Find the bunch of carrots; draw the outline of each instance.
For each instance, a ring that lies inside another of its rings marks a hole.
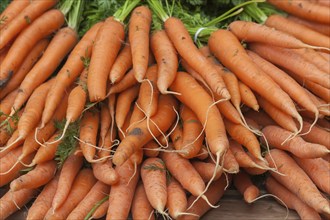
[[[185,6],[176,1],[140,0],[124,1],[107,17],[82,28],[84,9],[94,1],[74,0],[12,0],[0,16],[0,184],[6,191],[0,200],[0,219],[5,219],[25,205],[30,204],[26,219],[96,219],[100,218],[113,219],[155,219],[160,216],[171,219],[199,219],[212,208],[217,208],[226,189],[232,185],[241,193],[247,203],[251,203],[265,196],[272,196],[288,209],[294,209],[302,219],[330,219],[330,122],[330,5],[328,0],[264,0],[241,1],[218,17],[190,16]],[[254,176],[261,176],[267,193],[262,195]]]

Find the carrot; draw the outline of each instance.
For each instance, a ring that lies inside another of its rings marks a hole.
[[[21,33],[14,42],[9,51],[5,59],[2,63],[2,67],[0,73],[0,87],[3,87],[9,80],[17,71],[20,65],[23,63],[24,59],[37,42],[44,38],[62,26],[64,22],[64,16],[62,12],[58,10],[54,9],[46,12],[35,20],[32,24]],[[40,2],[51,2],[49,1],[37,1]],[[0,43],[1,44],[3,38],[1,38]],[[16,55],[19,54],[19,56]]]
[[[169,182],[167,188],[167,193],[168,197],[167,198],[167,202],[166,206],[168,209],[169,214],[172,218],[177,219],[178,217],[189,213],[185,213],[185,212],[187,208],[187,200],[186,193],[182,186],[180,184],[176,179],[172,177]]]
[[[196,158],[200,160],[204,160],[208,158],[209,156],[208,148],[207,150],[205,145],[203,145],[199,153],[198,154],[197,156],[196,154]]]
[[[293,2],[292,2],[288,0],[284,1],[268,0],[269,3],[293,15],[309,20],[321,23],[330,24],[330,13],[328,9],[328,7],[316,4],[314,4],[308,1],[301,0],[297,0]]]
[[[325,156],[330,153],[330,152],[325,146],[317,144],[306,142],[300,137],[294,137],[293,139],[289,140],[284,144],[282,144],[285,140],[290,134],[291,133],[277,126],[266,126],[262,131],[269,145],[279,149],[286,150],[301,158],[316,158]],[[264,139],[262,139],[263,144],[264,143]]]
[[[84,219],[84,218],[98,201],[100,201],[105,195],[109,194],[110,188],[111,187],[100,181],[97,181],[87,194],[71,212],[67,217],[66,219],[76,220],[77,219]]]
[[[229,30],[239,39],[250,43],[251,42],[265,43],[274,46],[294,49],[299,48],[311,48],[320,49],[313,44],[307,44],[303,42],[291,35],[283,31],[272,28],[268,26],[249,21],[243,21],[237,20],[229,24]],[[266,25],[268,21],[267,18]]]
[[[129,42],[131,47],[132,61],[133,65],[134,75],[137,81],[140,82],[143,80],[145,75],[147,71],[149,58],[149,35],[151,23],[151,13],[150,9],[146,6],[140,6],[135,8],[132,12],[129,23],[128,32]]]
[[[6,123],[6,126],[1,127],[0,130],[0,156],[1,158],[1,154],[9,148],[7,147],[2,147],[9,139],[13,140],[12,138],[14,133],[18,130],[17,129],[18,122],[21,117],[23,112],[24,112],[24,108],[22,109],[13,115],[15,116],[10,117]],[[7,142],[7,146],[11,144],[10,141],[8,144]],[[20,144],[22,143],[20,140],[18,144]],[[18,134],[16,137],[17,138]],[[11,148],[10,146],[9,149]]]
[[[107,220],[114,219],[125,219],[128,217],[130,209],[133,199],[135,191],[136,186],[140,176],[138,171],[135,176],[133,176],[134,170],[134,166],[130,159],[121,165],[116,166],[116,170],[119,175],[119,183],[112,186],[110,191],[109,198],[109,204],[106,218]]]
[[[213,104],[212,98],[208,94],[191,76],[184,72],[178,72],[177,76],[175,80],[170,87],[172,91],[175,91],[181,94],[181,95],[176,96],[180,101],[191,109],[197,116],[199,120],[205,128],[205,135],[211,151],[219,159],[225,152],[228,149],[229,145],[225,130],[224,124],[219,111]],[[192,96],[195,99],[191,99]]]
[[[116,58],[121,46],[121,42],[124,41],[124,29],[123,24],[118,21],[113,17],[108,17],[98,31],[93,46],[93,51],[90,62],[88,73],[87,85],[88,87],[89,98],[91,102],[96,102],[105,99],[106,95],[106,91],[107,79],[112,66]]]
[[[306,159],[300,158],[293,156],[293,158],[296,162],[306,173],[320,190],[328,194],[330,194],[330,187],[328,183],[330,167],[328,162],[327,162],[321,158],[310,159]]]
[[[120,177],[119,176],[117,172],[114,168],[112,163],[110,159],[108,159],[108,160],[102,163],[92,163],[92,167],[94,176],[100,181],[108,185],[112,185],[116,184],[119,180]]]
[[[129,43],[125,43],[123,48],[122,49],[119,53],[115,61],[114,62],[110,71],[109,78],[112,84],[114,84],[121,81],[125,75],[125,74],[132,66],[132,57],[130,45]]]
[[[317,126],[310,127],[313,126],[309,123],[305,121],[304,122],[302,132],[305,135],[301,136],[305,141],[314,143],[318,144],[323,145],[329,149],[330,151],[330,141],[329,132]]]
[[[34,46],[26,57],[17,71],[13,76],[9,82],[5,85],[1,91],[0,100],[4,97],[9,93],[15,89],[18,88],[21,83],[24,79],[27,73],[31,70],[34,65],[42,55],[49,43],[49,39],[42,39]]]
[[[256,122],[259,126],[264,127],[268,125],[276,125],[276,122],[266,113],[262,109],[258,112],[252,111],[248,111],[244,114],[247,119],[251,119]]]
[[[239,165],[235,158],[235,157],[232,152],[230,148],[226,151],[226,152],[224,156],[223,168],[225,172],[229,173],[234,174],[239,172]]]
[[[251,108],[256,111],[259,111],[259,107],[260,107],[254,94],[252,90],[246,85],[243,82],[239,81],[238,80],[238,84],[241,98],[242,102],[243,103],[247,106]]]
[[[29,202],[37,194],[37,190],[35,189],[24,189],[14,192],[8,191],[0,200],[0,208],[1,210],[0,215],[0,219],[5,219]]]
[[[159,147],[158,143],[154,140],[152,140],[150,141],[143,146],[143,154],[147,157],[157,157],[159,155],[159,151],[155,150],[159,148]]]
[[[47,100],[45,104],[45,108],[43,113],[41,127],[42,127],[49,121],[56,110],[57,107],[61,101],[62,97],[65,93],[65,92],[83,70],[84,68],[84,64],[83,60],[89,58],[91,54],[92,45],[95,38],[96,34],[102,23],[98,23],[88,30],[82,38],[71,52],[68,58],[63,66],[56,76],[54,85],[52,87],[47,96]]]
[[[143,149],[140,149],[136,151],[129,157],[131,158],[129,158],[134,165],[134,172],[131,178],[133,178],[136,174],[138,171],[138,167],[142,162],[144,158],[142,157],[144,156],[143,153]]]
[[[316,66],[321,70],[329,74],[330,74],[330,73],[329,69],[330,65],[323,57],[322,55],[321,55],[315,50],[307,48],[302,48],[304,49],[294,49],[294,53],[295,52],[299,54],[309,62],[313,63]]]
[[[112,85],[109,90],[109,94],[113,94],[120,93],[125,90],[134,85],[137,84],[137,80],[136,80],[133,72],[133,68],[126,73],[120,81]]]
[[[61,170],[60,173],[58,184],[58,186],[54,195],[52,202],[52,209],[56,210],[61,207],[67,198],[67,197],[69,193],[72,188],[72,185],[81,168],[83,164],[83,158],[74,154],[71,154],[65,161]]]
[[[88,168],[83,168],[78,174],[75,178],[70,191],[67,196],[67,198],[60,208],[56,209],[58,210],[49,209],[45,216],[44,220],[55,219],[66,219],[70,213],[89,192],[96,182],[96,180],[94,176],[93,175],[92,170]]]
[[[4,10],[1,14],[0,17],[0,29],[1,29],[11,21],[24,9],[31,3],[29,0],[13,0]]]
[[[93,219],[99,219],[103,217],[107,214],[107,210],[109,205],[109,201],[108,196],[106,196],[101,200],[98,202],[101,203],[98,208],[96,208],[95,212],[92,214],[90,218]]]
[[[202,178],[204,182],[209,182],[211,179],[213,175],[215,169],[217,169],[216,171],[216,175],[214,178],[215,181],[221,177],[223,170],[219,167],[218,167],[213,163],[206,162],[200,161],[192,161],[191,163],[196,170],[200,175]]]
[[[118,145],[115,143],[113,143],[116,136],[116,132],[112,132],[112,135],[111,133],[111,129],[109,129],[105,136],[103,143],[103,145],[101,149],[97,152],[97,156],[100,158],[104,158],[105,161],[109,156],[111,152],[112,147],[115,145]],[[100,139],[99,142],[101,141]]]
[[[172,95],[160,95],[158,102],[158,110],[156,114],[149,119],[152,121],[158,126],[158,130],[153,123],[150,126],[150,130],[152,131],[152,135],[148,129],[147,121],[145,120],[136,124],[130,128],[130,130],[124,139],[119,145],[114,155],[113,159],[113,163],[118,166],[124,163],[133,153],[135,151],[140,148],[151,140],[155,136],[156,137],[160,135],[160,131],[164,132],[169,129],[174,120],[175,116],[173,109],[177,109],[177,102]],[[163,119],[166,118],[166,120]]]
[[[205,194],[211,203],[214,205],[218,202],[223,195],[227,184],[227,180],[223,174],[219,179],[211,184],[209,189],[208,190]],[[199,200],[186,212],[197,215],[198,216],[186,215],[181,216],[177,219],[183,220],[190,219],[198,219],[202,216],[208,211],[209,211],[211,207],[203,200]],[[188,199],[188,206],[194,202],[196,198],[195,196],[191,195]]]
[[[240,116],[238,112],[229,100],[225,100],[227,101],[222,101],[217,103],[217,107],[222,115],[229,120],[236,124],[241,124],[242,122]],[[215,94],[215,98],[218,100],[220,100],[220,97],[216,95]]]
[[[101,105],[100,118],[100,131],[101,147],[103,147],[103,144],[107,134],[111,125],[111,117],[109,109],[107,104],[103,105]]]
[[[59,175],[58,174],[48,183],[47,183],[41,192],[31,206],[28,211],[26,218],[28,220],[43,219],[48,210],[51,208],[53,197],[58,186],[58,180]]]
[[[288,208],[293,209],[297,212],[301,219],[321,219],[320,215],[312,208],[305,203],[287,188],[284,186],[271,176],[269,176],[266,180],[265,184],[267,191],[271,193],[282,200]],[[279,204],[283,205],[282,202]]]
[[[242,125],[236,124],[233,123],[228,120],[224,119],[225,127],[230,136],[236,141],[241,144],[248,149],[249,152],[255,157],[261,160],[263,160],[261,153],[260,145],[258,140],[254,134],[252,132]]]
[[[3,114],[0,116],[1,122],[2,120],[1,125],[2,127],[3,122],[10,114],[11,109],[13,105],[15,98],[20,90],[16,89],[15,90],[11,92],[2,99],[1,98],[0,105],[0,112]]]
[[[1,29],[0,48],[1,49],[8,43],[18,35],[21,31],[27,27],[29,27],[33,26],[36,22],[34,21],[40,20],[40,17],[42,17],[47,13],[46,11],[54,6],[58,1],[59,0],[47,0],[45,1],[34,1],[32,2],[26,7],[10,22],[3,28]],[[48,22],[42,21],[46,24]],[[39,32],[35,32],[33,33],[37,33]],[[31,40],[33,39],[28,39]]]
[[[240,170],[240,172],[233,176],[233,181],[234,185],[236,188],[244,197],[245,202],[250,203],[252,203],[260,194],[258,187],[253,184],[251,179],[249,175],[245,172],[242,170]]]
[[[320,213],[326,214],[330,215],[330,210],[329,201],[321,195],[319,191],[312,181],[307,175],[289,155],[283,151],[278,149],[272,149],[266,156],[267,161],[268,161],[271,167],[277,167],[278,171],[285,175],[283,176],[273,172],[271,174],[274,178],[286,187],[305,203]],[[269,159],[271,155],[273,159]]]
[[[142,182],[139,182],[137,186],[135,191],[131,209],[133,219],[146,219],[155,220],[155,216],[153,214],[154,211],[152,206],[151,206],[146,194],[144,186]]]
[[[118,127],[117,128],[120,132],[118,133],[119,139],[120,141],[124,140],[124,139],[126,136],[128,132],[128,130],[130,127],[130,120],[133,112],[132,109],[129,109],[129,112],[128,112],[123,125],[120,131]]]
[[[310,28],[304,26],[295,22],[291,21],[280,15],[272,15],[267,18],[265,25],[287,33],[295,37],[305,43],[311,45],[326,48],[324,49],[329,50],[330,46],[329,40],[329,36],[324,35],[316,31],[314,31]],[[282,24],[284,23],[285,25]]]
[[[156,60],[158,68],[157,87],[159,91],[163,94],[167,94],[169,86],[171,85],[175,78],[177,72],[178,66],[178,60],[177,53],[174,46],[164,30],[159,30],[152,33],[150,40],[150,46]]]

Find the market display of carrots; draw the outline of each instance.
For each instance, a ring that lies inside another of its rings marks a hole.
[[[214,1],[120,0],[115,3],[105,0],[1,0],[0,23],[0,171],[0,220],[5,220],[28,203],[27,219],[160,219],[200,219],[207,212],[221,205],[221,198],[227,189],[236,189],[246,203],[253,206],[253,202],[270,194],[282,205],[297,212],[301,219],[330,219],[330,3],[326,0],[228,0]]]

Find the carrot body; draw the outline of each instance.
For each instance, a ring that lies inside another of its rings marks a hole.
[[[96,34],[102,23],[96,23],[93,27],[89,29],[71,52],[67,60],[61,70],[57,73],[55,82],[47,96],[47,100],[43,114],[42,119],[42,125],[46,124],[50,120],[61,100],[65,92],[78,76],[83,71],[84,65],[82,58],[87,59],[90,57],[91,53],[92,45],[95,38]]]
[[[103,202],[95,211],[92,215],[91,218],[94,219],[99,219],[103,217],[107,214],[107,210],[109,205],[109,200],[107,200]]]
[[[54,9],[46,12],[41,16],[20,34],[14,42],[9,51],[5,59],[2,63],[2,67],[0,73],[0,87],[3,87],[8,81],[17,71],[20,65],[21,65],[25,58],[36,43],[58,29],[63,25],[64,21],[64,16],[61,11]],[[51,2],[49,1],[37,1],[40,2]],[[19,54],[19,56],[16,55]]]
[[[185,191],[178,181],[176,179],[172,178],[171,179],[167,187],[167,193],[168,197],[167,198],[167,202],[166,206],[171,217],[175,219],[176,219],[186,211],[187,207],[187,199]]]
[[[274,168],[276,166],[279,172],[285,175],[285,176],[280,175],[272,172],[271,174],[275,179],[286,187],[304,202],[308,205],[316,210],[317,212],[322,213],[329,215],[330,213],[330,205],[328,200],[322,196],[316,186],[308,176],[288,154],[281,150],[277,149],[271,149],[270,153],[274,161],[274,162],[270,159],[270,155],[268,153],[266,156],[267,161],[269,162],[270,166]]]
[[[284,186],[271,176],[269,176],[266,180],[265,184],[267,191],[280,198],[285,204],[288,208],[296,210],[301,219],[313,219],[318,220],[316,219],[321,219],[320,215],[312,208],[305,203],[287,188]]]
[[[97,33],[93,47],[93,51],[90,62],[88,73],[88,77],[87,84],[88,88],[89,98],[91,102],[101,101],[101,100],[105,99],[106,95],[107,80],[109,76],[109,73],[114,62],[121,47],[121,44],[124,40],[124,28],[123,24],[116,20],[112,17],[108,17],[105,21]]]
[[[9,23],[3,28],[1,29],[0,48],[1,49],[15,37],[24,29],[29,26],[29,27],[33,25],[37,19],[47,13],[45,11],[54,6],[58,1],[59,0],[47,0],[45,1],[34,1],[32,2],[26,7]]]
[[[192,161],[191,163],[193,166],[195,168],[202,178],[204,182],[209,182],[211,179],[213,175],[215,169],[217,169],[216,174],[213,180],[215,181],[216,180],[220,178],[222,174],[222,170],[221,167],[217,167],[214,163],[205,162],[201,161]]]
[[[2,21],[0,24],[0,29],[1,29],[12,20],[25,8],[31,3],[29,0],[14,0],[9,4],[1,14],[0,16],[0,20]]]
[[[235,157],[232,152],[230,148],[225,152],[224,158],[223,167],[226,172],[229,173],[235,174],[239,172],[239,165],[235,158]]]
[[[129,24],[129,29],[128,33],[129,41],[131,47],[132,61],[133,65],[134,75],[137,81],[141,82],[144,78],[148,67],[149,55],[149,36],[151,21],[151,12],[149,8],[145,6],[140,6],[135,8],[132,12]]]
[[[120,81],[121,81],[125,74],[132,66],[132,57],[130,45],[127,42],[119,53],[115,61],[114,62],[110,71],[109,78],[112,84],[116,83]]]
[[[266,126],[262,131],[269,145],[279,149],[286,150],[301,158],[316,158],[325,156],[330,153],[330,152],[325,146],[317,144],[306,142],[300,137],[295,137],[283,144],[282,144],[285,140],[285,139],[289,137],[290,134],[291,133],[277,126]],[[264,139],[261,140],[264,142]]]
[[[108,159],[108,160],[102,163],[93,163],[92,165],[94,176],[100,181],[108,185],[112,185],[117,183],[119,180],[119,176],[117,172],[113,166],[111,160]]]
[[[137,81],[134,75],[133,70],[134,69],[132,69],[128,71],[120,81],[114,84],[110,87],[109,93],[112,94],[119,93],[123,91],[136,84],[137,84]]]
[[[7,116],[6,115],[9,115],[15,99],[19,91],[17,90],[19,89],[15,89],[15,90],[11,92],[0,101],[0,111],[5,115],[1,115],[0,117],[1,121],[5,120]]]
[[[247,173],[242,170],[239,173],[233,176],[233,181],[234,185],[236,188],[244,197],[245,202],[250,203],[259,196],[260,193],[258,188],[253,184],[250,177]]]
[[[294,22],[305,26],[314,30],[315,31],[319,32],[325,35],[330,36],[330,29],[329,25],[324,24],[304,19],[291,15],[290,15],[286,18]]]
[[[145,120],[131,127],[127,135],[118,147],[114,155],[113,160],[114,165],[120,165],[124,162],[137,150],[141,148],[145,144],[149,142],[153,138],[148,129],[147,121]],[[169,95],[160,95],[158,103],[159,107],[157,112],[154,116],[150,118],[154,123],[158,125],[159,130],[153,125],[155,124],[150,124],[150,129],[155,137],[160,136],[160,131],[164,132],[169,129],[169,128],[173,122],[175,117],[175,113],[172,108],[177,109],[177,104],[178,104],[176,100],[173,96]],[[166,120],[163,119],[166,118]]]
[[[239,167],[247,167],[254,168],[259,167],[260,169],[260,166],[254,162],[254,161],[244,150],[242,146],[235,141],[230,141],[230,149],[234,156],[236,160],[239,165]]]
[[[104,142],[105,137],[106,139],[106,134],[107,134],[111,125],[111,117],[109,109],[107,104],[101,106],[100,117],[100,136],[99,141],[100,139],[102,143],[101,146],[102,146]]]
[[[306,133],[306,134],[301,137],[305,140],[305,141],[315,143],[326,146],[330,151],[330,139],[329,132],[317,126],[313,126],[310,132],[309,130],[311,126],[311,124],[307,122],[304,122],[303,126],[302,133]],[[309,131],[308,134],[307,131]]]
[[[157,87],[162,94],[166,94],[168,89],[174,80],[177,72],[178,66],[178,60],[177,53],[174,46],[163,29],[155,32],[151,35],[150,44],[151,49],[155,57],[157,64],[158,68]]]
[[[156,217],[152,214],[153,212],[154,211],[152,206],[151,206],[146,194],[144,187],[144,186],[141,181],[137,186],[135,191],[131,209],[133,219],[147,219],[154,220],[155,218]]]
[[[255,95],[251,89],[246,85],[243,82],[239,81],[238,80],[238,84],[241,98],[242,102],[243,103],[247,106],[251,108],[256,111],[260,110],[259,109],[259,105]]]

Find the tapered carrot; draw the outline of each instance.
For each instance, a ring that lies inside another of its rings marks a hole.
[[[1,127],[3,122],[7,117],[9,114],[10,116],[10,112],[16,96],[17,96],[18,92],[19,92],[18,89],[15,89],[15,90],[11,92],[2,99],[1,98],[0,105],[0,113],[1,111],[3,115],[0,116],[1,122]]]
[[[97,181],[94,185],[86,195],[81,201],[72,211],[67,217],[66,219],[76,220],[79,219],[84,219],[85,217],[97,202],[101,200],[105,195],[109,194],[110,188],[111,187],[106,184],[101,182],[102,181]]]
[[[276,122],[266,113],[262,109],[258,112],[252,111],[251,110],[245,113],[244,114],[246,118],[251,119],[256,122],[259,126],[264,127],[268,125],[276,125]]]
[[[3,87],[8,81],[17,71],[20,65],[21,65],[25,58],[36,43],[58,29],[63,25],[64,21],[64,16],[62,12],[58,10],[54,9],[46,12],[35,20],[32,24],[21,33],[14,42],[9,51],[5,59],[2,63],[2,67],[0,73],[0,87]],[[55,2],[53,1],[37,1],[40,2]],[[16,55],[19,54],[19,56]]]
[[[114,219],[125,219],[128,217],[130,209],[133,199],[136,186],[140,176],[138,171],[133,177],[134,171],[134,166],[130,159],[124,163],[116,167],[116,171],[118,172],[119,176],[119,183],[112,186],[110,191],[109,198],[109,204],[106,218],[107,220]]]
[[[115,130],[109,129],[105,136],[104,141],[102,141],[103,145],[101,150],[100,148],[98,152],[97,151],[97,156],[100,158],[104,158],[104,161],[108,158],[111,152],[112,147],[116,145],[115,140],[114,142],[115,137],[116,139],[117,133]],[[100,139],[99,142],[101,141]],[[100,143],[99,145],[101,145]]]
[[[317,22],[328,24],[330,23],[330,13],[327,7],[322,5],[314,4],[308,1],[301,0],[297,0],[293,2],[288,0],[283,1],[269,0],[268,1],[269,3],[279,8],[280,9],[285,11],[296,16],[300,17]]]
[[[304,135],[301,136],[305,141],[319,144],[326,146],[330,151],[330,139],[329,132],[317,126],[310,127],[313,126],[309,123],[305,121],[304,122],[302,132]]]
[[[243,82],[239,81],[238,84],[242,101],[242,103],[256,111],[258,111],[260,106],[259,105],[257,100],[252,90],[246,85]]]
[[[200,175],[202,178],[204,182],[209,182],[211,179],[213,175],[214,171],[214,169],[218,169],[216,171],[216,175],[214,178],[214,180],[216,180],[220,178],[222,174],[223,170],[219,167],[218,167],[213,163],[206,162],[200,161],[192,161],[191,163]]]
[[[159,151],[155,150],[158,149],[160,147],[156,141],[154,140],[149,141],[147,144],[146,143],[143,147],[143,154],[147,157],[157,157],[159,155]]]
[[[108,160],[102,163],[92,163],[93,173],[95,177],[96,178],[100,181],[108,185],[112,185],[116,184],[119,180],[120,177],[119,176],[112,163],[110,159],[108,159]]]
[[[226,151],[226,152],[224,156],[223,167],[224,171],[228,173],[235,174],[239,172],[239,165],[235,158],[235,157],[232,152],[230,148]]]
[[[30,27],[34,24],[36,20],[41,17],[47,13],[46,11],[55,5],[58,1],[59,0],[47,0],[45,1],[34,1],[32,2],[26,7],[9,23],[3,28],[1,29],[0,48],[1,49],[9,42],[21,32],[26,27]]]
[[[319,52],[313,49],[305,48],[301,49],[294,49],[294,52],[298,53],[300,55],[304,58],[309,62],[313,63],[316,66],[321,70],[329,74],[330,74],[330,73],[329,69],[330,65],[323,57],[323,56],[319,54]]]
[[[252,202],[259,196],[260,192],[258,187],[252,183],[252,181],[250,177],[247,173],[242,170],[240,170],[240,172],[233,176],[233,181],[234,185],[236,188],[244,197],[245,202],[250,203]]]
[[[222,115],[229,120],[236,124],[241,124],[242,122],[242,121],[238,112],[229,100],[225,100],[227,101],[222,101],[217,103],[217,107]],[[215,95],[215,98],[218,100],[222,99],[219,96]],[[242,100],[243,102],[243,99]]]
[[[99,146],[103,147],[103,144],[107,134],[111,125],[111,117],[109,109],[107,104],[101,106],[100,117],[100,133],[101,145]]]
[[[125,43],[123,48],[122,49],[119,53],[115,61],[114,62],[110,71],[109,78],[112,84],[119,82],[120,82],[125,75],[125,74],[132,66],[132,57],[130,45],[129,43]]]
[[[0,200],[0,208],[1,210],[0,215],[0,219],[5,219],[18,210],[30,201],[37,194],[37,190],[35,189],[24,189],[14,192],[8,191]]]
[[[114,84],[110,87],[109,94],[113,94],[122,92],[123,91],[136,84],[137,84],[137,81],[134,75],[133,70],[134,69],[132,69],[128,71],[120,81]]]
[[[148,128],[146,119],[139,123],[138,123],[130,128],[130,130],[124,139],[117,148],[113,158],[113,163],[118,166],[122,164],[132,155],[135,150],[142,148],[142,146],[150,141],[153,137]],[[160,131],[164,132],[169,129],[169,128],[173,122],[175,117],[175,113],[173,109],[177,109],[177,102],[175,98],[171,95],[160,95],[158,102],[158,110],[156,114],[149,119],[152,121],[158,126],[158,130],[154,124],[150,124],[150,129],[155,137],[160,136]],[[166,118],[166,120],[163,119]]]
[[[42,39],[34,46],[26,57],[17,71],[11,79],[1,90],[0,100],[1,99],[6,95],[15,89],[18,88],[21,83],[24,79],[26,75],[31,69],[37,61],[42,55],[49,43],[49,39]]]
[[[306,142],[300,137],[295,137],[287,141],[283,144],[282,144],[288,136],[289,138],[290,132],[277,126],[266,126],[262,131],[269,145],[274,147],[280,149],[288,151],[301,158],[310,158],[308,159],[322,157],[328,155],[330,152],[330,150],[325,147],[325,146],[317,144]],[[263,144],[264,143],[264,139],[262,139]]]
[[[286,187],[304,202],[318,212],[328,215],[330,214],[330,201],[324,198],[321,194],[315,185],[312,181],[308,176],[288,154],[281,150],[277,149],[273,149],[265,156],[271,167],[277,167],[278,171],[285,175],[281,175],[273,172],[270,174],[278,181]],[[269,159],[271,155],[272,159]]]
[[[134,74],[135,78],[140,82],[144,79],[148,66],[149,56],[149,35],[151,23],[151,13],[150,9],[146,6],[139,6],[134,9],[131,16],[128,29],[129,41],[131,48],[132,59]]]
[[[100,201],[98,201],[103,203],[101,204],[100,205],[91,216],[92,219],[99,219],[103,217],[107,214],[107,210],[109,205],[109,199],[107,197],[109,196],[105,197]]]
[[[51,208],[53,197],[58,186],[58,180],[59,175],[57,175],[48,183],[47,183],[41,192],[31,206],[28,211],[26,218],[28,220],[43,219],[48,210]]]
[[[285,204],[288,208],[296,210],[301,219],[313,219],[318,220],[316,219],[321,219],[320,215],[312,208],[305,203],[287,188],[280,183],[271,176],[269,176],[266,180],[265,184],[267,191],[271,193],[281,199]],[[282,205],[283,205],[281,201],[280,203]]]
[[[30,188],[28,189],[37,188],[44,185],[51,180],[54,176],[57,168],[56,163],[54,160],[39,164],[34,168],[34,169],[14,180],[10,183],[10,187],[11,191],[17,191],[23,189]]]
[[[167,198],[167,202],[166,206],[168,209],[169,214],[172,218],[176,219],[180,216],[186,214],[185,212],[187,208],[187,197],[185,191],[182,186],[176,179],[172,177],[169,181],[167,188],[167,193],[168,197]]]
[[[96,180],[94,176],[93,175],[92,170],[88,168],[84,168],[79,172],[74,181],[66,200],[60,208],[54,211],[51,207],[48,211],[45,216],[44,220],[57,219],[66,219],[67,217],[70,213],[89,192],[96,182]]]
[[[314,30],[315,31],[319,32],[325,35],[330,36],[330,29],[329,25],[324,24],[304,19],[291,15],[290,15],[286,18],[294,22],[305,26]]]
[[[244,49],[241,45],[239,41],[230,31],[222,30],[218,30],[215,32],[213,32],[209,39],[208,43],[211,51],[219,60],[221,62],[228,68],[244,83],[259,94],[263,96],[266,100],[271,101],[273,105],[274,105],[291,115],[295,118],[301,123],[302,120],[293,103],[289,96],[279,88],[277,84],[272,81],[265,73],[258,68],[248,56]],[[227,46],[222,45],[223,42],[232,42],[229,47],[227,43],[226,44]],[[226,47],[226,50],[221,49]],[[220,41],[217,39],[222,39]]]
[[[60,173],[58,184],[58,186],[52,200],[52,209],[57,210],[65,201],[72,187],[72,185],[82,166],[83,162],[83,158],[80,156],[73,154],[71,154],[65,161],[61,170]]]
[[[309,28],[292,21],[291,21],[280,15],[272,15],[267,18],[265,25],[287,33],[292,35],[300,40],[305,43],[310,45],[322,47],[327,48],[328,51],[330,47],[329,36],[324,35],[320,33]],[[284,21],[285,25],[282,25]]]
[[[15,116],[10,117],[6,123],[6,125],[1,127],[0,130],[0,157],[3,152],[7,150],[8,151],[8,145],[11,145],[11,141],[8,140],[14,140],[14,138],[11,138],[15,135],[12,134],[16,133],[17,129],[18,122],[21,117],[23,112],[24,112],[24,108],[13,115]],[[20,140],[17,144],[19,144],[18,145],[22,143]],[[18,135],[15,134],[16,137],[15,137],[17,140],[18,136]],[[3,147],[2,146],[6,144],[7,146]],[[14,145],[18,146],[15,144],[14,144]],[[9,149],[11,148],[10,146]]]
[[[147,219],[154,220],[155,218],[155,216],[153,214],[154,211],[152,206],[151,206],[146,194],[144,186],[142,182],[139,182],[137,186],[135,191],[131,209],[133,219]]]
[[[164,30],[159,30],[152,33],[150,40],[150,46],[153,53],[157,62],[158,69],[157,86],[158,90],[163,94],[168,93],[168,89],[174,80],[177,72],[178,66],[178,60],[177,53],[174,46],[168,37]]]
[[[25,8],[31,3],[29,0],[14,0],[9,4],[1,14],[0,17],[0,29],[1,29],[11,21]]]

